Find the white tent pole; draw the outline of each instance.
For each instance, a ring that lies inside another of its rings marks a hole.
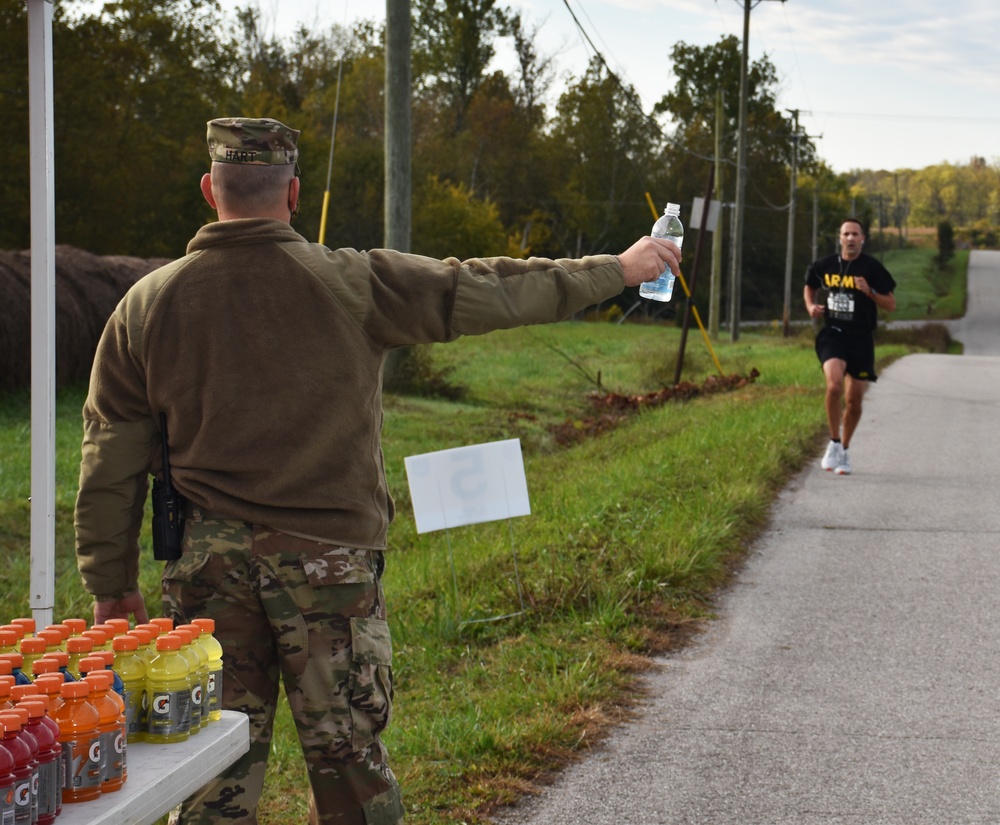
[[[29,76],[31,299],[31,507],[30,527],[31,586],[31,611],[39,628],[52,623],[54,600],[55,512],[55,293],[53,92],[52,51],[52,28],[53,6],[49,0],[28,0]]]

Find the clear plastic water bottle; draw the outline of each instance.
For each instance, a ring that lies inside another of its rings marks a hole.
[[[679,218],[680,205],[673,203],[668,203],[663,214],[655,223],[651,231],[651,236],[671,241],[680,249],[683,243],[684,227]],[[639,290],[640,297],[663,302],[667,302],[671,299],[675,278],[668,266],[656,280],[641,284]]]

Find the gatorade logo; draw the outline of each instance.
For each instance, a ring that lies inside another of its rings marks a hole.
[[[161,695],[154,698],[152,704],[152,711],[158,715],[168,715],[170,712],[170,695]]]
[[[101,755],[100,743],[99,740],[95,740],[91,745],[88,754],[89,760],[94,763],[100,763]]]
[[[208,684],[210,693],[215,693],[216,689],[216,677],[214,673],[209,674],[209,679]]]
[[[195,685],[191,692],[191,698],[194,705],[200,705],[202,698],[201,686]]]
[[[30,804],[31,792],[30,782],[17,785],[14,790],[14,801],[17,807],[23,807]]]
[[[115,736],[114,747],[117,754],[121,754],[124,753],[125,747],[125,741],[124,737],[120,734]]]
[[[4,801],[8,807],[14,804],[15,790],[12,788],[7,791],[4,797]]]

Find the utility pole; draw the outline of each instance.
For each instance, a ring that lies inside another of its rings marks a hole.
[[[411,200],[411,23],[410,0],[386,0],[385,69],[385,132],[384,247],[404,252],[410,252],[412,219]]]
[[[799,110],[787,110],[793,115],[794,125],[792,136],[792,151],[790,177],[790,194],[787,236],[784,290],[783,337],[789,337],[790,331],[791,295],[793,258],[795,213],[796,203],[797,163],[799,132]]]
[[[740,84],[740,105],[739,109],[736,193],[736,203],[733,227],[733,247],[730,298],[730,324],[731,340],[735,343],[739,338],[739,327],[741,300],[742,260],[742,244],[744,221],[744,209],[747,172],[746,168],[748,69],[748,49],[750,18],[750,13],[753,6],[765,0],[743,0],[744,12],[744,24]]]
[[[720,317],[722,270],[722,249],[723,233],[720,219],[720,224],[712,235],[712,259],[710,279],[709,331],[712,338],[718,341],[720,325]],[[723,93],[720,87],[716,95],[715,140],[715,153],[714,198],[721,203],[723,199],[723,174],[722,153],[723,113]]]

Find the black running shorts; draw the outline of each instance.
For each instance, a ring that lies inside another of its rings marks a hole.
[[[845,361],[847,365],[846,372],[855,379],[876,382],[877,378],[874,367],[874,343],[871,334],[850,334],[835,326],[824,326],[817,334],[815,342],[815,350],[821,364],[833,358]]]

